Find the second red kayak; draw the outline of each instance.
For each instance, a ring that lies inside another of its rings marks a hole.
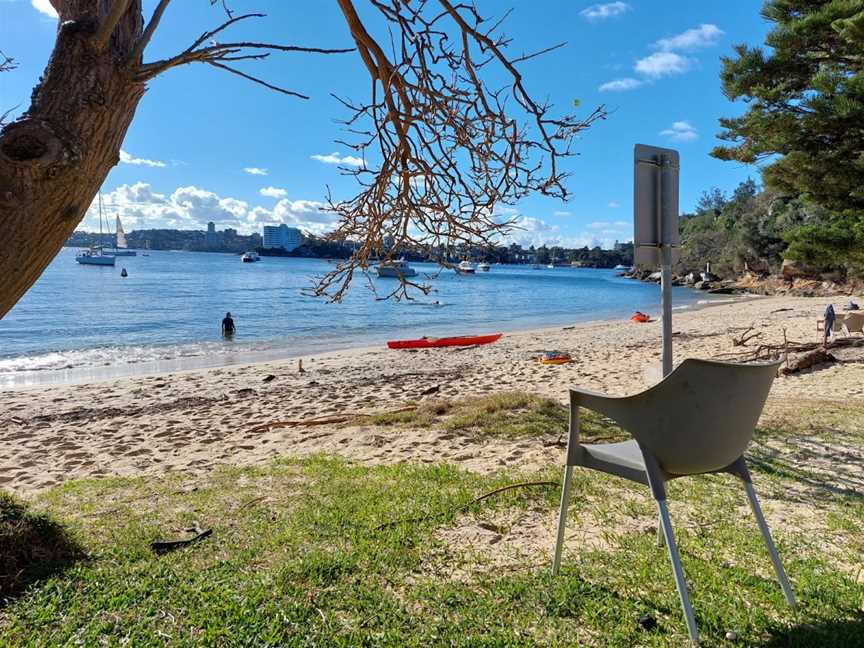
[[[392,349],[431,348],[457,346],[467,346],[488,344],[497,341],[502,335],[500,332],[495,334],[468,336],[446,337],[439,338],[429,337],[413,340],[404,340],[388,341],[387,346]]]

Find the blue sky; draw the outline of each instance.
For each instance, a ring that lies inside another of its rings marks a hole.
[[[612,111],[608,119],[590,128],[576,145],[580,156],[568,162],[572,198],[568,203],[535,197],[526,199],[517,207],[524,229],[511,236],[523,244],[605,245],[632,238],[632,147],[637,142],[677,148],[681,156],[681,209],[691,209],[702,192],[714,185],[728,191],[749,176],[758,178],[758,169],[713,159],[707,154],[717,142],[718,118],[742,113],[744,106],[731,104],[722,94],[719,82],[720,56],[731,54],[733,43],[762,43],[767,29],[757,0],[634,0],[598,3],[569,0],[476,0],[482,14],[495,15],[512,6],[513,12],[503,29],[513,40],[514,55],[566,40],[567,47],[520,65],[530,91],[537,97],[548,97],[564,111],[577,98],[585,112],[602,103]],[[332,216],[319,210],[328,185],[338,198],[354,195],[353,179],[341,176],[335,162],[353,163],[351,151],[333,142],[344,134],[336,120],[347,114],[329,93],[360,99],[368,95],[368,76],[356,54],[337,55],[275,54],[269,60],[243,68],[312,97],[306,101],[283,96],[207,66],[184,66],[153,80],[126,137],[120,164],[111,172],[102,190],[111,215],[121,213],[127,231],[142,227],[202,228],[208,220],[246,232],[258,231],[264,223],[284,222],[320,233],[332,227]],[[0,0],[0,48],[19,63],[18,69],[0,76],[0,111],[19,105],[13,116],[22,112],[51,52],[56,25],[47,0]],[[234,0],[234,9],[267,13],[267,17],[230,33],[235,38],[323,47],[351,47],[351,40],[335,1]],[[222,22],[223,14],[207,0],[176,0],[170,6],[144,59],[161,58],[183,50],[202,32]],[[156,0],[144,0],[145,15],[149,17]],[[93,228],[93,210],[80,228]]]

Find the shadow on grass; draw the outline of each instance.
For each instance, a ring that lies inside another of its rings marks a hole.
[[[11,598],[19,594],[32,584],[61,572],[86,555],[62,526],[46,514],[29,512],[25,505],[7,493],[0,491],[0,607],[4,606]]]
[[[822,491],[852,501],[864,499],[864,489],[859,485],[860,477],[853,474],[840,465],[834,465],[830,478],[839,483],[832,483],[828,481],[828,477],[795,465],[787,459],[779,456],[777,452],[767,452],[761,449],[753,450],[747,460],[748,466],[766,474],[773,475],[799,483],[816,491]]]
[[[856,618],[837,620],[816,621],[777,630],[765,642],[757,644],[763,648],[849,648],[853,646],[864,646],[864,612],[858,612]]]

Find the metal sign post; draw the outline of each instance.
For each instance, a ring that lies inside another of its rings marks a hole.
[[[679,153],[674,150],[636,144],[634,151],[634,261],[635,265],[661,266],[662,345],[663,375],[668,375],[673,368],[672,339],[671,266],[679,254],[680,238],[678,220],[679,190]]]

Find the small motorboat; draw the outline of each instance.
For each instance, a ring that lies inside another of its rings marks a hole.
[[[241,259],[243,263],[251,263],[260,261],[260,257],[257,252],[253,251],[249,251],[242,255]]]
[[[489,344],[498,340],[504,334],[500,333],[492,334],[468,336],[444,337],[440,338],[428,337],[412,340],[402,340],[388,341],[387,346],[391,349],[407,349],[432,348],[458,346],[469,346]]]
[[[555,267],[555,265],[550,263],[546,266],[548,270],[549,269],[554,269]]]
[[[383,261],[374,268],[379,278],[393,278],[412,277],[417,275],[416,270],[410,266],[408,262],[403,259],[393,261]]]
[[[463,260],[456,268],[456,272],[460,274],[475,274],[476,270],[475,266],[467,260]]]
[[[482,263],[478,264],[477,269],[483,272],[487,272],[490,271],[490,264],[489,264],[485,262],[480,262]]]
[[[114,266],[116,261],[115,256],[103,252],[102,248],[98,246],[94,246],[88,250],[85,250],[76,255],[76,260],[79,264],[84,265],[110,266]]]

